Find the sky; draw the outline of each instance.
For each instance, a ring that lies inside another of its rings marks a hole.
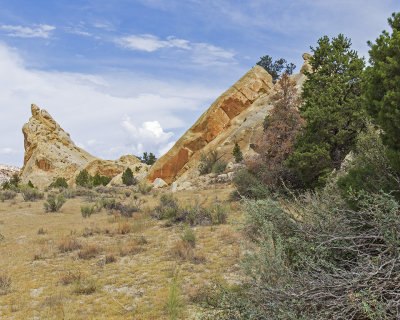
[[[374,41],[383,30],[388,30],[387,19],[392,13],[400,11],[400,0],[197,0],[0,0],[0,163],[22,166],[24,153],[22,127],[31,115],[29,106],[33,103],[47,110],[65,131],[69,132],[74,142],[95,156],[105,159],[116,159],[125,154],[140,155],[144,152],[154,152],[158,157],[168,150],[210,105],[213,101],[267,54],[276,59],[283,58],[296,64],[298,72],[302,64],[302,53],[311,52],[310,46],[315,47],[318,39],[325,35],[332,37],[341,33],[352,39],[353,48],[368,60],[368,40]]]

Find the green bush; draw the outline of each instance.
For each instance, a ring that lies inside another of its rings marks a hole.
[[[35,188],[32,182],[31,181],[30,179],[27,184],[27,186],[32,187],[30,188]]]
[[[65,178],[61,177],[58,177],[56,180],[49,185],[49,189],[56,188],[68,188],[68,184]]]
[[[95,211],[96,207],[94,206],[84,205],[86,206],[81,206],[81,213],[83,218],[86,218],[91,216]]]
[[[44,198],[44,194],[40,192],[37,188],[32,188],[26,185],[20,188],[21,193],[23,197],[24,201],[34,201],[39,200]]]
[[[387,147],[383,145],[379,134],[375,128],[369,126],[367,130],[358,136],[355,150],[350,161],[347,164],[350,168],[346,174],[342,176],[336,181],[344,197],[354,210],[358,203],[350,202],[350,198],[355,199],[350,194],[363,190],[367,191],[370,193],[376,193],[382,190],[387,193],[391,193],[398,200],[400,200],[400,192],[398,182],[400,178],[392,167],[389,159],[387,155]]]
[[[207,154],[201,154],[200,162],[198,168],[199,171],[201,175],[212,173],[218,174],[223,172],[226,168],[226,163],[221,160],[221,156],[218,155],[218,151],[214,150]]]
[[[127,186],[135,185],[139,182],[138,181],[133,175],[133,173],[132,171],[129,167],[123,172],[122,177],[122,182]]]
[[[0,193],[0,201],[10,200],[15,198],[17,194],[15,191],[9,190],[5,190],[1,192]]]
[[[55,194],[50,194],[49,196],[48,194],[47,200],[44,204],[45,211],[48,212],[58,212],[66,201],[66,200],[62,194],[54,195]]]
[[[195,234],[191,228],[187,227],[184,230],[184,232],[181,237],[181,239],[182,241],[187,243],[191,245],[189,246],[195,247],[196,242],[196,238]]]
[[[90,180],[92,180],[92,184],[94,187],[101,186],[105,186],[113,179],[105,176],[102,176],[97,173],[96,173],[94,177]]]
[[[138,192],[139,192],[144,195],[149,194],[151,191],[153,187],[152,185],[149,185],[145,183],[140,183],[137,188],[138,188]]]
[[[83,169],[85,170],[80,171],[75,180],[77,186],[86,187],[92,186],[91,185],[91,177],[87,171],[87,170]]]
[[[235,144],[235,145],[233,149],[233,155],[235,159],[235,162],[238,163],[242,161],[243,159],[243,155],[241,150],[240,147],[236,141]]]
[[[268,188],[257,175],[251,172],[247,169],[242,169],[236,173],[233,179],[236,189],[231,196],[231,200],[235,200],[239,199],[243,197],[251,199],[260,199],[268,197],[271,193]]]
[[[249,243],[243,263],[245,275],[240,291],[234,290],[222,285],[218,287],[207,301],[208,306],[214,308],[207,319],[297,319],[306,320],[329,319],[396,319],[398,310],[390,306],[398,304],[400,291],[399,287],[394,285],[400,275],[400,262],[398,254],[400,250],[400,226],[399,203],[390,195],[384,193],[370,194],[363,191],[354,195],[359,197],[359,210],[355,211],[348,208],[339,195],[331,192],[310,193],[294,199],[290,204],[269,198],[257,201],[250,200],[245,202],[246,219],[243,230]]]

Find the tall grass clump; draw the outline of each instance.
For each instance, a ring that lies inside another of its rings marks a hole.
[[[179,284],[178,271],[175,271],[170,285],[169,298],[167,304],[167,308],[170,320],[174,320],[178,319],[182,306],[182,302],[179,296],[180,296]]]
[[[63,195],[64,194],[53,195],[55,194],[49,194],[46,201],[44,204],[44,207],[46,212],[58,212],[66,201],[66,200]]]

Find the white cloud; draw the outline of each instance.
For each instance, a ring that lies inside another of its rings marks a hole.
[[[172,132],[165,132],[160,124],[157,120],[144,122],[140,127],[135,126],[131,121],[130,117],[126,117],[121,124],[123,128],[127,131],[130,137],[129,145],[132,150],[134,154],[139,155],[146,151],[147,152],[159,153],[153,149],[159,149],[161,144],[161,149],[163,150],[169,145],[168,140],[175,134]]]
[[[0,162],[21,166],[23,159],[23,137],[21,129],[30,116],[30,104],[35,103],[41,108],[45,108],[72,138],[93,155],[106,159],[115,159],[125,154],[140,153],[141,150],[157,153],[168,145],[177,129],[180,133],[192,124],[200,113],[208,107],[211,101],[223,91],[221,88],[174,81],[150,78],[133,74],[115,75],[111,74],[99,75],[35,70],[27,67],[17,51],[0,42],[0,119],[8,119],[0,125]],[[10,146],[15,146],[13,153],[3,154]],[[125,127],[120,124],[125,121]]]
[[[153,35],[149,34],[143,34],[139,35],[132,35],[124,37],[119,38],[115,40],[117,44],[124,48],[135,50],[151,52],[158,50],[162,48],[171,48],[190,49],[189,45],[189,41],[181,39],[176,38],[171,36],[166,39],[168,40],[161,40],[157,37]]]
[[[55,30],[57,28],[55,27],[50,25],[42,24],[38,24],[40,25],[35,25],[32,27],[17,26],[9,25],[3,25],[0,27],[1,29],[6,31],[7,33],[8,31],[7,36],[15,37],[30,38],[49,38],[51,31]]]
[[[200,43],[192,42],[172,36],[167,37],[166,40],[162,40],[155,35],[147,34],[141,34],[137,35],[131,35],[115,39],[116,43],[123,48],[138,51],[153,52],[165,48],[174,48],[188,51],[191,61],[201,65],[211,65],[229,63],[231,64],[235,62],[235,54],[232,50],[228,50],[206,43]]]

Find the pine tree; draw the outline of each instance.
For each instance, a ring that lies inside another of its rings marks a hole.
[[[400,13],[393,13],[391,18],[387,20],[392,29],[392,33],[385,31],[377,38],[375,44],[368,42],[370,49],[370,66],[366,68],[363,81],[363,95],[365,99],[365,104],[368,112],[375,121],[383,130],[382,134],[383,142],[388,148],[388,155],[396,171],[400,172]]]
[[[275,185],[279,184],[279,179],[289,179],[289,173],[283,162],[294,152],[293,145],[297,135],[304,125],[304,121],[301,117],[298,110],[301,101],[296,88],[296,83],[290,79],[287,73],[284,73],[282,77],[278,82],[276,86],[276,92],[271,98],[271,103],[274,107],[264,121],[264,134],[259,144],[259,148],[262,156],[261,161],[263,165],[261,166],[263,182],[269,185]]]
[[[238,163],[242,161],[243,159],[243,155],[241,150],[240,147],[236,141],[235,144],[235,145],[233,149],[233,155],[235,159],[235,162]]]
[[[288,159],[287,164],[298,172],[306,187],[314,187],[324,185],[327,174],[335,168],[339,168],[344,158],[354,147],[356,135],[364,128],[365,113],[362,108],[361,91],[361,77],[364,65],[363,59],[359,58],[356,51],[351,50],[351,40],[340,34],[330,40],[326,35],[318,40],[318,45],[315,49],[311,47],[313,54],[309,62],[312,68],[312,72],[306,72],[307,79],[304,84],[302,94],[303,103],[300,109],[302,117],[306,120],[306,125],[297,138],[294,146],[297,151]]]
[[[83,169],[85,170],[80,171],[75,180],[76,184],[79,186],[86,187],[90,187],[91,177],[87,171],[87,170]]]
[[[133,174],[132,170],[128,167],[123,173],[122,177],[122,181],[126,186],[130,186],[136,184],[137,182],[136,178],[133,175]]]

